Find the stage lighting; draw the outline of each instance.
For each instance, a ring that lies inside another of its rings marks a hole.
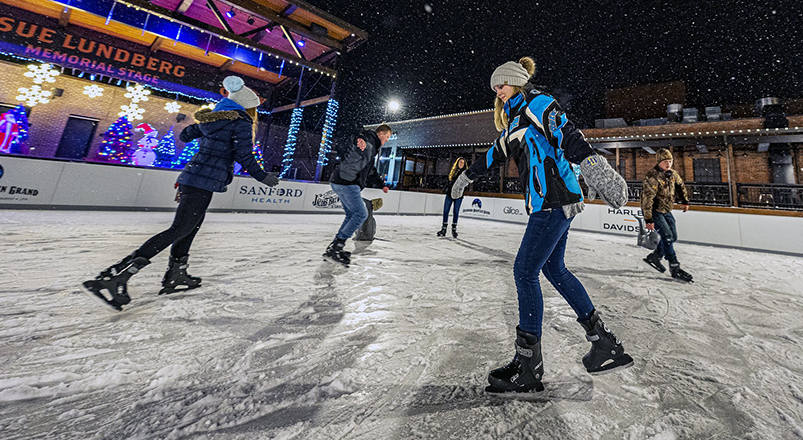
[[[297,43],[298,46],[300,47],[304,47],[305,45],[305,41],[303,40],[299,40]]]
[[[246,20],[249,25],[253,25],[255,22],[255,20],[253,16],[248,16],[250,17]]]
[[[233,8],[233,6],[230,10],[224,14],[229,18],[233,18],[236,14]]]

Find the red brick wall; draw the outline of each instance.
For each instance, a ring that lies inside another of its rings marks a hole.
[[[63,95],[59,97],[53,97],[49,103],[35,105],[29,114],[30,134],[28,145],[30,155],[45,157],[54,157],[68,119],[71,114],[100,120],[87,157],[94,160],[102,138],[100,137],[118,117],[122,105],[127,104],[131,101],[123,96],[127,91],[123,88],[100,82],[94,83],[104,88],[102,97],[90,98],[84,94],[84,86],[94,84],[87,79],[80,79],[64,75],[58,75],[55,83],[47,83],[42,85],[45,90],[59,88],[64,90]],[[151,95],[148,102],[140,102],[139,106],[146,110],[142,120],[136,121],[133,125],[144,122],[148,123],[159,131],[160,138],[175,124],[176,144],[178,151],[185,146],[178,139],[178,134],[185,127],[194,122],[192,115],[201,107],[178,101],[181,106],[180,113],[186,114],[187,118],[180,123],[176,122],[176,114],[171,114],[164,110],[165,104],[174,100]],[[16,105],[19,87],[30,87],[33,83],[30,78],[22,76],[27,70],[27,66],[0,61],[0,103]],[[141,136],[141,132],[136,132],[133,137],[133,146]]]

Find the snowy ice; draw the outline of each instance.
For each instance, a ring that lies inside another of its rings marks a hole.
[[[128,284],[134,301],[119,313],[84,294],[81,284],[170,224],[172,212],[0,211],[0,439],[15,439],[585,439],[790,439],[803,437],[802,258],[678,243],[676,247],[683,266],[695,276],[695,285],[681,284],[641,262],[648,251],[635,245],[635,238],[572,231],[567,252],[567,266],[581,279],[607,323],[637,361],[631,369],[603,376],[588,376],[579,359],[590,348],[570,308],[544,279],[545,311],[543,346],[546,391],[523,400],[484,395],[487,372],[511,359],[518,310],[511,266],[525,226],[461,218],[459,239],[436,239],[440,217],[378,216],[378,239],[369,244],[348,242],[354,264],[347,270],[322,261],[320,256],[342,220],[342,215],[209,213],[191,252],[189,273],[203,277],[203,287],[187,293],[157,296],[168,252],[164,252]]]

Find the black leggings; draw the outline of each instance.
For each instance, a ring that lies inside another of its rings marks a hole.
[[[185,185],[180,185],[180,201],[172,225],[166,230],[154,236],[148,240],[136,251],[137,255],[150,259],[172,244],[171,255],[178,258],[188,255],[193,240],[204,220],[206,211],[210,203],[213,193],[203,189]]]

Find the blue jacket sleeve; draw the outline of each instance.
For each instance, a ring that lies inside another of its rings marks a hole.
[[[526,112],[528,118],[546,138],[550,145],[557,149],[562,149],[566,158],[573,163],[578,164],[595,152],[582,134],[568,118],[555,99],[545,95],[541,95],[529,102]]]
[[[466,170],[466,176],[472,181],[486,174],[490,168],[494,163],[498,164],[506,160],[508,152],[506,131],[504,130],[485,154],[484,157],[479,159]]]

